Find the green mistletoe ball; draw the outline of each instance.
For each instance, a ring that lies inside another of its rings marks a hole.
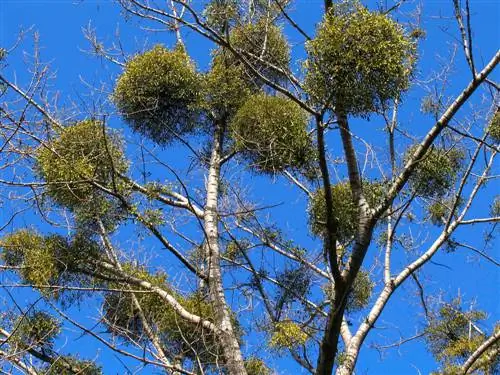
[[[198,118],[200,114],[200,105],[202,97],[202,83],[201,79],[183,46],[178,45],[175,49],[169,50],[162,46],[158,45],[144,54],[138,55],[128,62],[124,71],[117,81],[113,96],[114,101],[125,120],[134,130],[148,137],[158,144],[164,145],[181,136],[194,130]]]

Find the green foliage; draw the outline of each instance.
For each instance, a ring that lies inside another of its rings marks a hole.
[[[115,176],[115,172],[120,173],[125,173],[127,169],[127,163],[124,156],[120,139],[114,133],[104,132],[102,123],[94,120],[86,120],[63,129],[58,136],[45,147],[41,147],[36,156],[39,173],[47,183],[47,193],[56,203],[74,210],[87,210],[91,208],[94,213],[101,214],[109,209],[109,201],[103,200],[103,193],[91,183],[94,182],[108,189],[122,191],[124,187]]]
[[[206,7],[204,11],[204,15],[206,19],[208,25],[220,32],[227,29],[227,26],[233,23],[239,17],[238,4],[237,0],[211,0]]]
[[[412,188],[418,196],[438,198],[445,196],[453,186],[465,156],[463,150],[456,148],[448,149],[435,147],[428,150],[426,154],[419,160],[417,165],[409,180]],[[407,152],[405,158],[407,159],[415,152],[415,147],[410,147]]]
[[[442,371],[438,374],[457,374],[458,366],[462,364],[486,339],[485,335],[477,330],[477,322],[483,320],[487,317],[484,312],[476,310],[463,311],[460,307],[460,299],[455,299],[452,303],[443,305],[437,313],[433,315],[426,330],[426,340],[429,348],[436,358],[442,364]],[[494,354],[496,350],[500,349],[500,345],[495,345],[479,358],[474,367],[477,371],[476,373],[487,374],[496,373],[499,369],[498,357]]]
[[[206,103],[208,112],[212,114],[215,119],[232,117],[235,113],[242,105],[251,93],[248,82],[245,78],[245,72],[242,66],[234,63],[231,65],[228,59],[215,59],[212,67],[210,71],[205,77]],[[223,52],[227,54],[230,52]]]
[[[162,46],[158,45],[151,50],[141,55],[136,56],[128,62],[124,72],[117,81],[113,97],[114,101],[126,120],[134,130],[148,137],[159,144],[166,145],[176,138],[194,130],[194,125],[199,117],[202,94],[202,81],[194,66],[183,47],[179,45],[173,50],[169,50]]]
[[[355,279],[347,300],[346,309],[347,312],[355,312],[361,310],[367,306],[371,297],[375,283],[371,279],[368,271],[361,269]],[[329,283],[324,286],[324,291],[331,300],[335,298],[334,288],[332,284]]]
[[[232,240],[227,243],[223,255],[227,258],[234,261],[239,260],[243,258],[242,251],[246,251],[251,245],[249,241],[245,239],[240,239],[242,240]]]
[[[500,216],[500,196],[496,196],[490,208],[490,211],[492,216]]]
[[[308,336],[302,329],[299,325],[295,323],[290,320],[285,320],[274,324],[273,331],[269,343],[269,347],[279,350],[290,348],[293,348],[306,343]]]
[[[300,169],[306,168],[311,164],[314,157],[312,142],[307,133],[307,115],[298,105],[289,99],[277,96],[271,96],[264,94],[257,94],[250,97],[237,112],[231,124],[231,133],[235,142],[235,146],[251,163],[256,170],[266,173],[273,173],[281,171],[287,168]]]
[[[354,281],[351,292],[348,297],[348,300],[346,310],[351,312],[358,311],[366,307],[368,304],[373,291],[375,283],[371,280],[369,272],[364,270],[360,270]]]
[[[209,332],[205,332],[202,327],[185,321],[157,294],[145,292],[146,293],[135,293],[146,320],[157,332],[162,341],[173,351],[178,355],[187,359],[193,359],[195,355],[193,350],[204,364],[210,364],[216,362],[216,357],[221,355],[221,349],[217,339]],[[141,341],[148,340],[144,331],[142,319],[130,293],[125,292],[119,293],[111,292],[106,294],[103,307],[106,326],[111,333],[127,340]],[[166,280],[166,275],[162,273],[153,274],[142,268],[127,264],[122,268],[128,274],[146,281],[165,290],[176,298],[176,299],[187,311],[200,316],[207,320],[213,320],[214,313],[210,304],[206,301],[204,296],[198,293],[194,293],[187,296],[181,295],[173,290]],[[118,283],[112,287],[130,289],[127,285]]]
[[[56,361],[48,366],[44,371],[44,375],[72,375],[76,374],[83,375],[102,375],[103,373],[101,368],[93,362],[88,360],[82,360],[69,356],[59,356]]]
[[[346,351],[338,351],[335,358],[335,363],[339,366],[340,366],[345,363],[346,359],[348,358],[346,353],[344,352]]]
[[[427,209],[430,221],[435,225],[439,226],[444,224],[444,220],[448,218],[450,211],[454,204],[454,198],[450,198],[448,199],[444,199],[436,201],[429,205]],[[457,203],[457,207],[461,206],[463,202],[460,198]]]
[[[449,213],[449,209],[447,206],[448,202],[444,202],[444,203],[437,201],[429,206],[428,208],[428,212],[430,220],[434,225],[443,225],[443,219],[444,221]]]
[[[347,114],[358,115],[366,115],[372,112],[381,110],[384,104],[389,100],[398,98],[402,92],[408,88],[413,58],[414,46],[400,26],[386,15],[370,11],[361,5],[360,1],[346,1],[334,5],[318,28],[316,37],[307,44],[308,58],[306,65],[307,72],[306,87],[313,101],[319,105],[333,107]]]
[[[230,44],[260,74],[273,82],[283,81],[287,76],[272,67],[272,65],[286,72],[288,68],[290,60],[290,55],[288,43],[280,28],[265,19],[262,19],[254,23],[247,23],[236,27],[230,32],[229,39]],[[245,69],[248,81],[259,87],[265,83],[254,72],[242,63],[240,59],[233,54],[222,51],[218,51],[215,59],[221,59],[226,60],[226,64],[233,65],[238,65]]]
[[[497,110],[491,120],[488,126],[488,131],[489,135],[494,142],[500,142],[500,110]]]
[[[423,98],[421,104],[421,108],[420,108],[422,113],[429,114],[433,115],[434,117],[438,117],[442,109],[442,106],[438,99],[436,98],[432,95],[428,95]]]
[[[249,358],[245,360],[245,368],[247,372],[248,375],[270,375],[272,374],[271,370],[267,367],[265,363],[262,359],[255,357],[249,357]]]
[[[439,371],[435,372],[431,372],[430,375],[462,375],[461,369],[462,368],[458,365],[449,364],[445,366]]]
[[[470,348],[468,343],[469,332],[471,323],[475,324],[486,317],[484,313],[480,311],[473,311],[463,312],[460,307],[458,299],[451,304],[445,304],[434,316],[426,330],[427,335],[426,339],[431,351],[435,355],[438,360],[442,361],[456,357],[461,358],[466,358]],[[474,337],[478,334],[474,332]]]
[[[354,202],[349,182],[343,182],[331,186],[334,214],[337,225],[337,239],[341,244],[350,241],[356,233],[358,222],[358,208]],[[321,187],[314,194],[309,206],[309,221],[311,232],[317,236],[324,236],[326,229],[326,207],[325,202],[324,191]],[[384,193],[383,185],[378,182],[365,182],[363,186],[363,191],[368,204],[373,207],[379,203],[383,199]]]
[[[150,182],[144,185],[144,187],[146,190],[146,196],[151,200],[158,198],[160,194],[167,194],[167,195],[172,192],[172,190],[170,186],[154,181],[156,182]]]
[[[160,226],[165,224],[165,219],[163,213],[161,209],[145,209],[142,215],[144,221],[154,226]]]
[[[83,283],[88,281],[86,277],[78,273],[79,268],[87,266],[90,258],[98,258],[101,250],[96,243],[84,236],[76,236],[70,241],[59,235],[42,236],[34,231],[23,229],[2,238],[0,244],[2,251],[1,256],[6,265],[20,267],[18,271],[24,282],[36,285],[69,285],[73,282]],[[58,297],[58,292],[54,290],[41,288],[42,293],[47,296]]]
[[[44,312],[32,310],[26,314],[19,317],[15,323],[12,335],[9,339],[9,343],[19,349],[34,348],[38,348],[48,350],[53,348],[55,338],[60,332],[60,323],[50,315]]]
[[[54,260],[54,248],[55,240],[47,244],[44,237],[29,230],[19,230],[19,231],[7,236],[3,238],[0,244],[3,249],[2,257],[6,265],[15,267],[22,266],[19,272],[24,280],[29,283],[43,285],[52,284],[57,274],[57,266]]]

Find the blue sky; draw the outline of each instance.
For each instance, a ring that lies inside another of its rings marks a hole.
[[[118,30],[125,52],[132,53],[143,46],[158,43],[173,44],[173,36],[164,32],[146,32],[143,24],[134,19],[125,21],[114,1],[96,0],[70,1],[60,0],[46,1],[0,0],[0,47],[8,47],[14,43],[18,31],[32,26],[39,34],[42,60],[49,63],[56,75],[49,90],[60,92],[60,105],[70,107],[73,100],[81,112],[77,118],[85,117],[87,110],[80,103],[107,99],[105,94],[90,93],[85,83],[98,86],[103,81],[110,87],[120,71],[118,67],[82,52],[90,47],[81,30],[90,23],[106,46],[111,45]],[[371,340],[386,343],[415,334],[421,327],[415,318],[423,313],[415,298],[415,284],[410,283],[397,291],[368,339],[358,363],[358,374],[418,374],[416,367],[425,375],[436,368],[436,363],[426,351],[422,341],[411,342],[398,349],[385,351],[382,356],[377,350],[369,348]],[[498,269],[487,263],[470,261],[470,253],[460,250],[453,254],[439,253],[423,274],[429,293],[436,295],[442,291],[448,296],[456,296],[458,286],[465,300],[476,299],[478,307],[491,314],[484,327],[490,326],[500,315],[498,288],[500,281]],[[420,46],[418,78],[425,79],[440,64],[448,62],[458,35],[451,1],[422,1],[422,26],[427,32],[427,37]],[[240,182],[251,190],[253,196],[265,203],[281,203],[272,213],[288,232],[300,237],[293,239],[305,246],[319,246],[308,234],[304,210],[307,204],[295,188],[278,179],[248,175]],[[497,51],[500,34],[500,3],[496,1],[479,1],[471,0],[474,43],[477,64],[481,66]],[[424,89],[416,87],[406,95],[400,119],[401,126],[419,137],[432,126],[432,118],[419,112],[421,98],[426,94]],[[67,351],[76,350],[90,358],[98,356],[106,374],[125,373],[114,355],[98,351],[98,344],[90,338],[73,335],[75,340],[64,344]],[[23,60],[33,47],[33,40],[29,34],[21,45],[9,58],[4,74],[10,78],[15,78],[22,87],[29,79]],[[311,36],[323,10],[322,1],[296,1],[295,19]],[[207,69],[212,46],[191,32],[185,32],[188,50],[200,69]],[[374,117],[368,121],[355,119],[352,124],[353,131],[360,136],[382,146],[386,140],[381,137],[382,122],[380,118]],[[458,48],[455,66],[446,93],[451,97],[459,93],[469,79],[462,51]],[[286,31],[294,48],[293,56],[298,70],[303,55],[303,40],[287,26]],[[485,227],[477,226],[460,231],[457,236],[480,246]],[[186,168],[185,154],[176,149],[161,154],[180,169]],[[498,185],[488,187],[474,212],[482,213],[489,202],[489,198],[499,192]],[[280,373],[294,373],[295,367],[285,360],[273,359]],[[88,316],[99,307],[86,305],[77,315],[86,323],[93,324]],[[130,135],[117,116],[110,118],[110,125]],[[15,223],[17,227],[36,224],[38,218],[30,216]],[[401,265],[412,256],[406,254],[394,254]],[[492,257],[500,259],[499,249],[489,248]],[[332,148],[338,147],[338,141],[332,136],[329,140]],[[472,102],[479,105],[482,97],[478,93]],[[415,6],[411,4],[402,10],[412,11]],[[145,368],[143,374],[155,373],[151,369]],[[402,142],[399,151],[407,147]],[[117,241],[125,241],[125,237],[118,237]],[[499,79],[498,70],[493,77]]]

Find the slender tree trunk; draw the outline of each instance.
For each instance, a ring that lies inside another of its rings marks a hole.
[[[343,318],[345,311],[348,297],[355,279],[358,274],[371,241],[373,229],[375,222],[371,215],[370,208],[363,194],[361,178],[357,164],[357,160],[350,133],[347,118],[342,112],[338,111],[336,114],[338,120],[348,171],[350,185],[354,200],[358,208],[358,227],[355,242],[349,259],[339,278],[336,278],[334,288],[335,294],[328,317],[324,336],[321,344],[316,373],[318,375],[329,375],[332,373],[338,348]],[[352,339],[348,347],[352,345]]]
[[[208,176],[206,202],[204,220],[205,239],[204,250],[207,259],[208,267],[208,286],[210,298],[215,311],[215,315],[216,325],[220,332],[219,339],[222,346],[226,367],[229,374],[234,375],[246,375],[243,358],[241,352],[231,319],[231,314],[225,298],[220,265],[220,254],[218,224],[218,201],[220,181],[220,170],[224,129],[223,123],[217,122],[215,127],[213,143]]]
[[[317,375],[328,375],[332,374],[335,359],[338,349],[338,344],[343,317],[346,305],[346,295],[345,283],[336,282],[334,286],[334,292],[335,294],[328,317],[324,335],[321,343],[320,350],[316,372]]]

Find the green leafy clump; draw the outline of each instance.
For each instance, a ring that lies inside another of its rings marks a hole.
[[[355,312],[361,310],[367,306],[371,297],[375,284],[371,279],[370,275],[368,271],[362,269],[358,273],[351,288],[350,292],[347,299],[346,310],[348,312]],[[333,300],[335,297],[334,287],[330,282],[323,287],[324,292],[328,297],[329,299]]]
[[[162,46],[158,45],[151,50],[143,54],[136,56],[128,62],[125,70],[118,80],[113,95],[113,99],[124,118],[134,130],[148,137],[159,144],[166,145],[176,138],[194,130],[194,125],[199,117],[202,94],[202,81],[183,46],[179,45],[174,50],[169,50]]]
[[[409,178],[410,184],[413,190],[417,195],[425,197],[439,198],[445,196],[453,186],[461,168],[464,157],[464,153],[461,149],[455,148],[448,149],[435,147],[428,150],[426,154],[420,159],[414,171]],[[405,159],[408,159],[415,152],[415,147],[410,147],[407,152]]]
[[[337,226],[337,241],[341,243],[345,243],[351,240],[356,233],[358,222],[358,209],[353,200],[352,192],[348,182],[343,182],[331,186],[334,215]],[[309,206],[309,222],[312,233],[317,236],[324,236],[326,231],[326,210],[324,190],[319,188],[314,194]],[[383,185],[378,182],[365,182],[363,186],[363,192],[368,203],[372,208],[383,199],[384,195]]]
[[[255,357],[252,356],[245,360],[245,368],[246,370],[248,375],[271,375],[271,370],[267,367],[265,363],[262,359]]]
[[[72,375],[76,374],[83,375],[103,375],[102,368],[92,361],[88,360],[81,360],[77,358],[69,356],[59,356],[56,361],[49,365],[44,369],[44,375]]]
[[[247,80],[244,79],[245,75],[243,67],[237,64],[230,64],[226,61],[216,59],[209,73],[205,76],[206,104],[208,112],[216,119],[226,119],[231,118],[242,105],[249,96],[251,92]]]
[[[433,225],[439,225],[437,226],[443,225],[450,214],[450,212],[454,205],[456,201],[452,198],[446,198],[448,199],[443,199],[435,201],[427,207],[428,215],[429,218]],[[464,201],[462,199],[458,199],[455,206],[460,207]]]
[[[500,142],[500,111],[497,111],[492,118],[487,128],[489,135],[493,141],[498,142]]]
[[[422,113],[429,114],[433,115],[434,117],[438,117],[440,112],[442,111],[442,105],[438,99],[435,96],[431,95],[427,95],[429,96],[425,96],[422,100],[420,109]]]
[[[58,235],[43,236],[31,230],[23,229],[4,237],[0,240],[1,256],[6,265],[20,268],[18,272],[24,282],[35,285],[40,285],[41,291],[46,295],[58,296],[57,290],[46,289],[42,286],[51,285],[59,285],[65,283],[77,282],[82,283],[88,281],[86,277],[78,273],[80,268],[88,266],[89,260],[99,258],[100,248],[96,243],[83,236],[76,236],[70,241],[63,237]]]
[[[444,203],[438,201],[432,204],[428,207],[428,212],[430,221],[435,225],[443,225],[443,222],[446,218],[449,212],[449,209],[446,204],[447,203],[443,204]]]
[[[223,256],[230,260],[236,261],[239,260],[244,259],[242,252],[244,252],[251,247],[251,243],[245,239],[239,240],[232,240],[227,243],[224,251]]]
[[[347,114],[362,115],[381,110],[384,104],[389,100],[398,98],[402,92],[408,88],[411,74],[414,49],[414,44],[397,23],[390,19],[387,15],[369,11],[358,1],[347,1],[334,5],[318,28],[316,37],[307,44],[308,58],[306,62],[306,87],[313,101],[319,105],[333,107]]]
[[[162,210],[160,209],[156,209],[146,208],[142,214],[142,216],[143,220],[147,223],[154,226],[161,226],[165,224],[165,218]]]
[[[293,348],[306,343],[308,336],[299,325],[295,323],[290,320],[285,320],[274,324],[273,331],[269,343],[269,347],[279,350],[290,348]]]
[[[203,12],[206,19],[207,24],[218,31],[222,32],[239,17],[238,1],[234,0],[211,0],[206,7]]]
[[[144,185],[145,190],[146,189],[145,193],[148,199],[151,200],[157,199],[160,195],[164,194],[168,195],[168,194],[172,193],[172,187],[170,184],[166,184],[156,181],[152,181],[154,182],[149,182]]]
[[[92,208],[93,211],[105,211],[109,202],[103,199],[103,193],[95,184],[107,189],[123,191],[124,185],[118,180],[117,173],[126,173],[127,163],[124,156],[120,139],[113,133],[103,131],[103,125],[100,121],[86,120],[63,129],[57,137],[45,146],[40,148],[36,156],[38,171],[47,184],[47,193],[57,204],[75,210]]]
[[[14,323],[13,332],[9,339],[9,343],[17,348],[18,350],[30,348],[37,348],[47,350],[51,350],[54,344],[54,340],[60,332],[60,323],[52,316],[44,312],[34,310],[18,318]]]
[[[135,304],[130,293],[109,293],[105,296],[104,309],[105,322],[110,332],[118,336],[128,337],[137,340],[145,339],[142,324]],[[123,270],[133,277],[139,278],[150,283],[155,286],[161,287],[171,293],[171,289],[166,282],[166,275],[162,273],[152,274],[142,267],[136,267],[130,264],[123,264]],[[150,317],[152,321],[156,319],[157,312],[161,310],[165,305],[164,301],[157,294],[151,293],[138,293],[136,296],[140,303],[141,307],[144,311]],[[111,286],[118,288],[131,289],[127,284],[116,283]]]
[[[212,333],[204,331],[203,327],[186,321],[156,293],[134,293],[147,322],[156,329],[157,333],[165,345],[172,349],[180,357],[187,359],[198,359],[205,364],[209,365],[215,362],[222,351],[217,339]],[[144,329],[144,322],[131,294],[126,292],[119,293],[106,293],[103,307],[106,326],[113,335],[122,337],[132,342],[147,341],[147,335]],[[186,296],[175,292],[167,281],[167,276],[163,273],[150,273],[144,268],[126,264],[123,268],[127,274],[139,278],[165,290],[177,300],[187,311],[200,316],[207,320],[213,320],[214,314],[212,307],[202,294],[196,292]],[[112,287],[130,289],[129,285],[118,283]]]
[[[297,104],[290,100],[282,97],[263,94],[257,94],[250,97],[237,112],[231,124],[231,134],[235,142],[235,146],[257,171],[268,173],[275,173],[290,168],[300,170],[308,167],[313,162],[314,152],[311,140],[307,132],[307,115]]]
[[[486,318],[486,313],[476,310],[463,311],[460,306],[460,299],[455,299],[452,303],[446,304],[432,315],[429,325],[426,329],[426,341],[431,351],[442,366],[442,370],[439,374],[454,374],[456,369],[483,343],[486,337],[482,331],[478,329],[477,323]],[[500,347],[500,345],[495,345],[488,350],[478,359],[474,368],[478,373],[489,374],[499,370],[499,358],[494,354]]]
[[[347,300],[346,310],[351,312],[358,311],[366,307],[368,304],[373,291],[375,283],[371,280],[369,272],[364,270],[360,270],[354,281],[352,288]]]
[[[247,66],[235,55],[224,50],[219,50],[216,55],[215,59],[226,60],[226,64],[233,65],[239,65],[245,69],[248,81],[260,88],[264,83],[259,74],[269,80],[275,82],[280,82],[286,79],[286,73],[288,69],[290,61],[290,53],[288,43],[281,29],[277,26],[269,22],[267,19],[261,19],[254,23],[247,23],[236,27],[230,32],[229,39],[229,43],[234,50],[253,67],[253,70]]]
[[[493,201],[492,206],[491,204],[490,211],[492,216],[500,216],[500,196],[496,196]]]

